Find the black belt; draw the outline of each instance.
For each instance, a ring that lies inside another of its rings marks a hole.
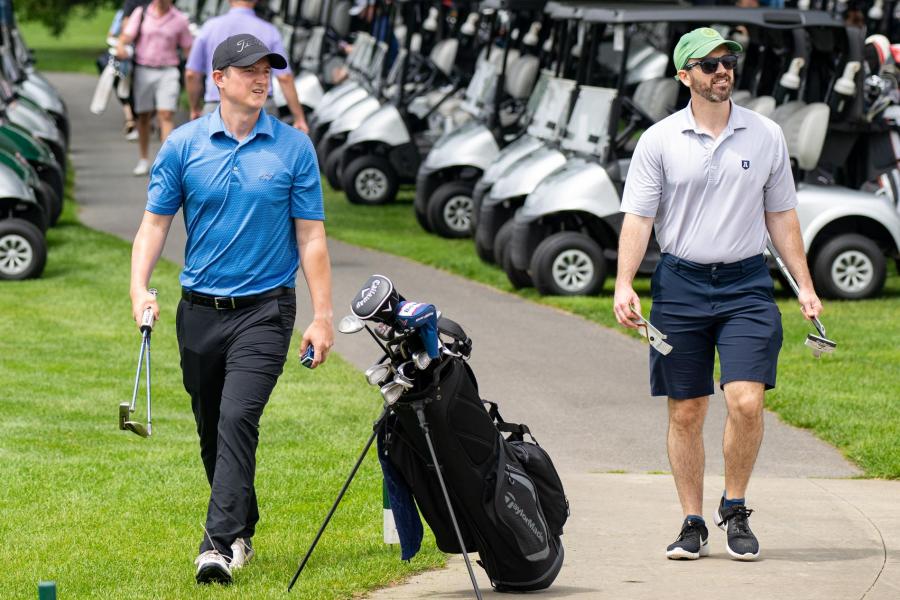
[[[286,287],[279,287],[264,293],[250,296],[228,297],[218,297],[200,294],[184,289],[182,291],[182,299],[187,302],[201,306],[210,307],[219,310],[231,310],[251,306],[262,301],[287,295],[294,295],[294,289]]]

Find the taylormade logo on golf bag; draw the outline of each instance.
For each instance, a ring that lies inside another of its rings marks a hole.
[[[507,492],[505,495],[505,501],[507,508],[520,518],[521,518],[531,532],[543,543],[544,541],[544,534],[531,518],[526,515],[524,510],[519,506],[511,492]]]
[[[369,288],[365,288],[361,291],[362,297],[356,304],[357,309],[361,308],[367,301],[374,297],[381,283],[381,280],[376,279]]]

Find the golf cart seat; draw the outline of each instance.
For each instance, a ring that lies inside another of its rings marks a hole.
[[[336,33],[338,37],[343,38],[347,36],[350,32],[351,20],[350,10],[351,6],[351,2],[344,0],[339,0],[333,4],[335,5],[331,11],[331,27]],[[309,0],[304,0],[305,5]],[[316,4],[315,0],[313,0],[312,4]]]
[[[525,109],[525,106],[534,87],[540,70],[540,60],[534,55],[525,55],[520,57],[514,62],[508,63],[505,79],[505,91],[510,100],[504,103],[500,111],[500,123],[503,128],[511,126],[519,119]]]
[[[795,100],[783,104],[776,107],[769,117],[774,121],[783,127],[787,121],[791,119],[792,115],[799,110],[806,106],[805,102],[799,100]]]
[[[516,61],[508,63],[505,84],[506,93],[511,97],[518,100],[523,100],[528,98],[535,84],[540,68],[540,61],[537,56],[529,55],[519,57]]]
[[[444,75],[449,76],[453,68],[455,61],[459,45],[459,41],[454,38],[447,38],[436,43],[429,55],[429,58]]]
[[[742,104],[744,107],[766,117],[771,117],[776,108],[776,102],[773,96],[765,95],[749,99]]]
[[[322,10],[323,0],[305,0],[301,3],[300,12],[300,16],[302,20],[312,23],[319,23]]]
[[[800,171],[810,171],[816,167],[821,156],[828,128],[830,113],[830,107],[824,103],[813,103],[802,107],[794,111],[785,121],[778,121],[783,130],[790,157]]]
[[[732,101],[737,104],[743,106],[749,100],[753,97],[751,92],[747,90],[735,90],[732,94]]]
[[[639,83],[633,95],[633,102],[657,122],[670,115],[674,110],[679,90],[679,83],[672,78],[662,77],[643,81]]]

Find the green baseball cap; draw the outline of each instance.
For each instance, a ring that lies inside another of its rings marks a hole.
[[[731,40],[725,40],[715,29],[708,27],[701,27],[684,34],[676,45],[673,55],[676,71],[680,71],[691,57],[704,57],[717,47],[724,44],[731,50],[735,52],[742,52],[744,48],[738,43]]]

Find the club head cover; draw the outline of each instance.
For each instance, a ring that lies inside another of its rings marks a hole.
[[[351,301],[351,311],[360,319],[390,324],[399,303],[405,299],[396,291],[390,279],[382,275],[374,274],[367,281]]]
[[[401,301],[397,308],[394,320],[404,328],[413,328],[418,332],[428,356],[432,359],[438,358],[440,353],[437,321],[438,323],[437,310],[434,305],[409,301]]]

